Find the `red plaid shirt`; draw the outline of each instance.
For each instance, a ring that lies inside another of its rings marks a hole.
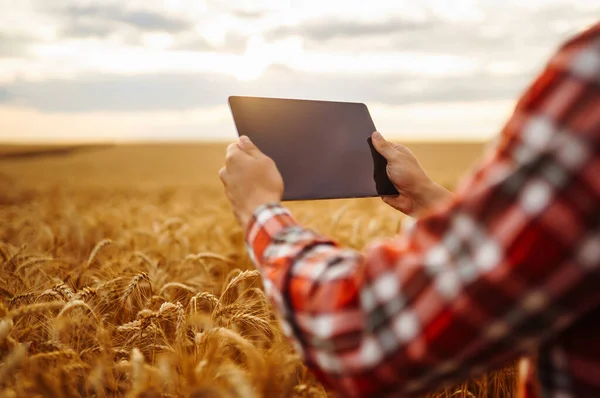
[[[274,203],[257,209],[247,231],[247,249],[263,275],[265,288],[274,305],[284,331],[313,372],[325,384],[347,396],[413,396],[493,370],[524,356],[536,356],[537,382],[534,388],[519,387],[527,394],[548,397],[600,397],[600,23],[564,45],[519,102],[500,139],[469,178],[459,185],[455,200],[432,209],[401,236],[372,243],[361,253],[340,247],[335,241],[300,226],[286,208]]]

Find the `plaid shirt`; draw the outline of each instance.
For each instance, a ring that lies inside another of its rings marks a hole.
[[[247,231],[246,242],[251,257],[263,275],[265,289],[274,304],[283,330],[309,367],[324,384],[347,396],[413,396],[496,369],[524,356],[536,356],[537,383],[527,385],[527,379],[520,379],[522,395],[550,397],[600,397],[600,23],[563,45],[533,85],[525,92],[493,150],[489,151],[475,171],[458,186],[456,199],[433,208],[403,235],[370,244],[362,253],[340,247],[335,241],[302,227],[281,204],[269,204],[257,209]]]

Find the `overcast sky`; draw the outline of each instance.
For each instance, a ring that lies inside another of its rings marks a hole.
[[[498,133],[518,96],[564,39],[600,19],[600,0],[422,0],[369,0],[133,0],[125,1],[101,0],[0,0],[0,141],[94,141],[167,139],[231,139],[237,136],[227,104],[228,95],[252,95],[366,102],[377,127],[385,135],[409,139],[487,139]]]

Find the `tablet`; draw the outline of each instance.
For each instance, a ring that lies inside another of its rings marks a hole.
[[[387,176],[385,158],[376,151],[371,142],[371,134],[376,130],[367,106],[361,103],[256,97],[232,96],[228,100],[238,135],[247,135],[261,151],[274,160],[284,180],[284,200],[303,200],[349,198],[399,195]]]

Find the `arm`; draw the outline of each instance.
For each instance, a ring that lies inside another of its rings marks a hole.
[[[524,96],[504,130],[498,148],[486,158],[479,169],[459,188],[456,198],[418,220],[408,235],[374,243],[361,253],[339,247],[336,242],[301,227],[286,209],[277,204],[261,206],[254,214],[247,232],[248,251],[263,274],[266,289],[279,315],[282,327],[306,362],[324,383],[349,396],[373,396],[393,392],[410,396],[493,369],[528,352],[569,325],[588,310],[600,304],[599,278],[600,254],[600,223],[597,205],[600,197],[600,94],[597,81],[600,74],[600,50],[591,44],[600,37],[599,27],[565,46]]]

